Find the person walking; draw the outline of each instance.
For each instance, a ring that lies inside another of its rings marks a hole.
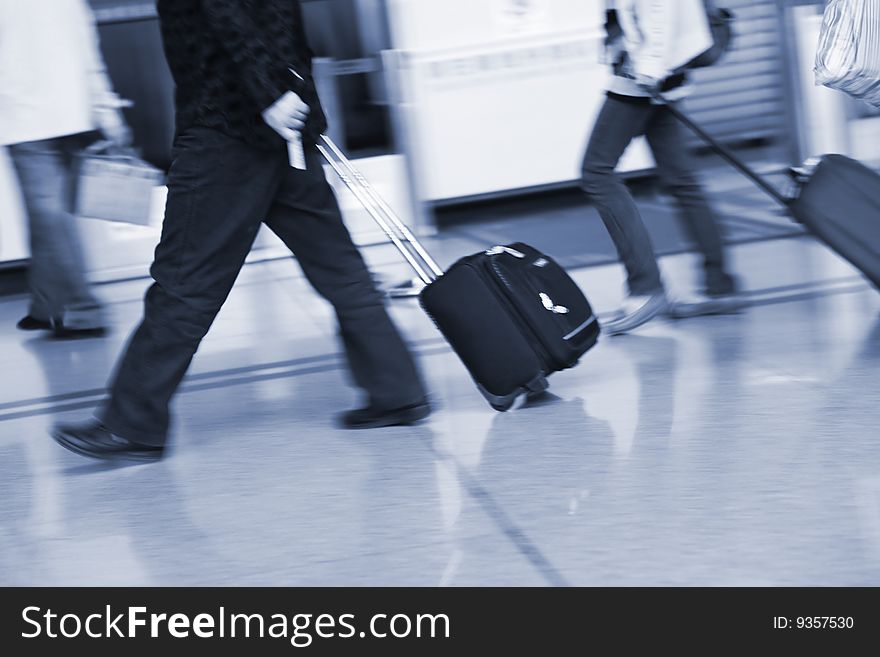
[[[144,316],[119,363],[107,400],[90,421],[56,426],[52,437],[63,446],[87,457],[149,461],[162,457],[169,433],[169,405],[199,345],[231,289],[263,221],[293,252],[312,286],[334,306],[353,379],[366,394],[367,405],[341,415],[341,425],[350,429],[412,424],[429,416],[430,408],[418,370],[344,224],[334,195],[325,177],[316,142],[327,126],[311,72],[311,59],[299,0],[159,0],[157,5],[165,51],[176,85],[176,132],[163,230],[151,270],[154,282],[146,294]],[[301,142],[304,162],[292,167],[287,143]]]
[[[713,45],[703,0],[662,1],[658,0],[612,0],[606,13],[606,59],[614,70],[583,159],[581,186],[598,210],[626,270],[628,294],[620,309],[602,327],[609,335],[628,333],[662,313],[676,318],[733,311],[740,306],[735,278],[729,273],[719,224],[705,197],[689,157],[685,135],[667,104],[679,101],[687,91],[687,75],[680,67]],[[655,159],[659,178],[677,202],[682,226],[703,257],[704,291],[691,300],[668,299],[649,234],[628,188],[615,172],[618,162],[632,140],[644,134]]]
[[[86,0],[53,0],[47,3],[0,0],[0,146],[7,146],[18,179],[28,219],[31,251],[29,274],[30,301],[27,315],[16,326],[23,330],[49,330],[58,338],[98,336],[105,332],[105,317],[100,303],[92,293],[87,282],[85,260],[73,212],[77,152],[95,139],[95,129],[122,148],[131,142],[131,133],[119,109],[126,104],[113,91],[100,52],[94,18]]]

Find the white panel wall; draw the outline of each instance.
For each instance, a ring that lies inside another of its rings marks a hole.
[[[426,201],[441,201],[576,180],[589,132],[603,99],[608,70],[600,61],[603,13],[601,0],[535,0],[526,3],[509,0],[392,0],[389,6],[397,68],[389,73],[397,79],[396,106],[403,123],[408,152],[413,156],[419,194]],[[637,141],[620,166],[624,170],[651,168],[652,162],[643,143]]]

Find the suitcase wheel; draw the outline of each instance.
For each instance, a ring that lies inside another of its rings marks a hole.
[[[529,394],[538,394],[544,392],[549,388],[549,383],[546,377],[542,373],[530,382],[525,385],[525,387]]]
[[[478,389],[493,409],[500,412],[504,412],[510,409],[514,404],[516,400],[523,391],[522,389],[518,389],[507,395],[501,396],[492,394],[477,382]]]
[[[511,409],[520,395],[525,394],[532,396],[537,395],[548,389],[549,385],[546,376],[542,373],[526,384],[522,387],[507,395],[501,396],[491,394],[482,386],[478,384],[478,388],[493,409],[499,412],[505,412]]]

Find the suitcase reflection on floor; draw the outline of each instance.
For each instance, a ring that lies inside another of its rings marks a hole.
[[[617,377],[613,395],[565,398],[548,391],[524,401],[515,413],[498,414],[488,418],[477,411],[442,418],[449,423],[435,436],[434,449],[445,468],[437,467],[444,495],[444,519],[457,544],[440,585],[465,585],[460,571],[467,569],[470,552],[466,538],[486,514],[513,541],[521,555],[552,585],[572,584],[546,548],[585,540],[580,547],[588,554],[609,538],[596,536],[597,546],[590,546],[589,527],[608,524],[623,529],[609,515],[609,509],[630,505],[635,508],[664,488],[662,463],[669,461],[676,395],[677,339],[667,337],[633,336],[628,342],[625,372]],[[604,581],[608,572],[580,573],[589,580]]]

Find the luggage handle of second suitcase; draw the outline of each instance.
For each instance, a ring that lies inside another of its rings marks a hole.
[[[666,106],[674,117],[702,140],[717,154],[725,160],[741,173],[752,181],[772,198],[784,207],[788,208],[792,200],[781,193],[778,189],[768,182],[759,174],[738,157],[729,149],[723,145],[674,104],[663,99],[659,94],[654,94],[654,99]]]
[[[421,281],[427,285],[443,275],[443,271],[417,239],[413,233],[352,163],[330,137],[322,135],[318,150],[340,179],[354,195],[411,266]]]

